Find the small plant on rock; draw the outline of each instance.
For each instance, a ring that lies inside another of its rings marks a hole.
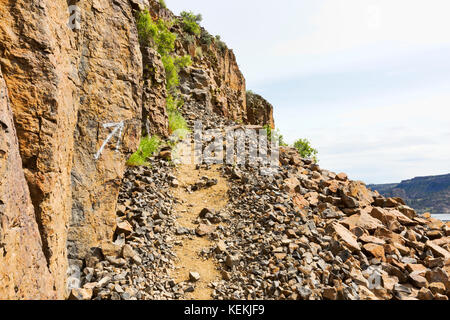
[[[271,126],[267,124],[263,126],[267,133],[267,135],[268,141],[272,141],[272,136],[276,139],[278,139],[279,145],[282,146],[287,146],[287,143],[285,143],[283,135],[280,133],[279,129],[273,130]]]
[[[200,39],[201,43],[207,46],[210,46],[212,43],[214,39],[214,37],[207,31],[203,29],[201,34]]]
[[[294,144],[294,148],[296,148],[302,158],[306,158],[314,160],[316,162],[318,162],[318,157],[317,159],[318,151],[314,148],[312,147],[309,140],[307,139],[298,139]]]
[[[158,150],[161,144],[161,139],[155,135],[150,137],[148,136],[141,139],[140,144],[138,150],[127,160],[127,165],[132,166],[137,166],[148,165],[147,159],[155,154]]]
[[[218,35],[215,37],[215,41],[217,46],[222,53],[224,53],[227,49],[228,48],[226,44],[221,39],[220,35]]]
[[[182,19],[182,26],[184,31],[193,35],[198,35],[201,33],[201,29],[199,25],[199,24],[202,20],[202,18],[201,14],[197,14],[197,15],[191,12],[182,11],[180,15],[181,15]]]

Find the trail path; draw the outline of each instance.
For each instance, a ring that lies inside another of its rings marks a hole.
[[[219,166],[214,166],[209,170],[200,169],[196,170],[195,165],[181,165],[175,169],[175,175],[179,183],[178,187],[172,189],[173,196],[182,202],[176,205],[174,209],[176,214],[178,227],[183,227],[195,230],[199,224],[194,224],[194,222],[203,208],[213,209],[218,211],[226,206],[228,200],[227,195],[228,187],[226,179],[221,176]],[[195,291],[186,294],[184,298],[190,300],[210,300],[213,289],[209,287],[211,282],[220,280],[221,276],[216,266],[216,262],[211,258],[205,259],[198,254],[204,249],[216,246],[215,242],[210,240],[208,236],[201,237],[181,235],[176,238],[182,242],[182,246],[176,248],[175,252],[177,256],[175,272],[173,272],[172,276],[176,283],[188,281],[190,271],[200,273],[200,280],[195,283]],[[217,179],[218,183],[216,185],[193,192],[188,192],[185,187],[196,184],[204,175],[211,179]]]

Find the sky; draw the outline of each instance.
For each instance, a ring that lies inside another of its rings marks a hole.
[[[290,144],[298,138],[308,138],[319,153],[320,167],[337,172],[346,172],[351,179],[372,183],[392,183],[418,176],[434,175],[450,173],[450,18],[450,1],[444,0],[231,0],[224,1],[199,0],[166,0],[168,7],[177,14],[184,10],[203,14],[202,25],[213,35],[218,34],[235,53],[239,66],[247,81],[247,88],[265,97],[274,107],[275,124]]]

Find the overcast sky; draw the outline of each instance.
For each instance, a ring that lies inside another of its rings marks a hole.
[[[247,80],[247,88],[262,95],[273,104],[276,124],[290,144],[297,138],[308,138],[318,150],[321,167],[338,172],[347,172],[352,179],[362,180],[367,183],[390,183],[418,176],[450,173],[450,0],[229,0],[225,1],[203,0],[166,0],[168,7],[177,14],[183,9],[204,15],[202,25],[212,34],[219,34],[237,56],[238,63]]]

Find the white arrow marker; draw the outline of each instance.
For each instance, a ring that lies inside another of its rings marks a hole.
[[[112,131],[108,136],[94,157],[96,161],[97,160],[98,160],[102,153],[105,147],[112,137],[119,131],[118,142],[117,140],[116,148],[116,152],[118,152],[120,146],[121,140],[122,135],[124,127],[124,122],[122,121],[118,123],[109,123],[103,124],[103,127],[106,128],[115,127]]]

